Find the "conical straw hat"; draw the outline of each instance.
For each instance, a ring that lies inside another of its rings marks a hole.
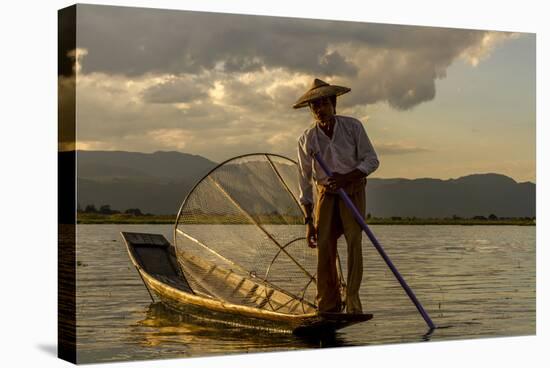
[[[304,107],[308,106],[308,103],[314,100],[324,97],[335,96],[339,96],[348,92],[352,90],[347,87],[339,86],[335,85],[331,85],[319,79],[315,79],[312,84],[309,90],[305,94],[301,96],[293,106],[295,109]]]

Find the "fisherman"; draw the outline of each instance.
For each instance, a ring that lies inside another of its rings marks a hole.
[[[350,91],[350,88],[329,84],[316,78],[307,92],[292,107],[297,109],[308,106],[315,121],[301,136],[298,141],[298,150],[300,201],[305,213],[306,236],[309,247],[318,249],[317,276],[317,301],[319,312],[342,312],[344,304],[348,313],[362,313],[359,291],[363,273],[362,252],[362,229],[337,193],[339,188],[343,188],[359,211],[364,216],[366,204],[366,177],[378,168],[379,162],[375,151],[361,122],[351,117],[336,115],[336,97]],[[337,239],[343,234],[347,242],[348,264],[345,303],[342,302],[337,266]],[[312,156],[318,152],[334,175],[329,178]],[[314,206],[312,181],[315,182],[317,197]]]

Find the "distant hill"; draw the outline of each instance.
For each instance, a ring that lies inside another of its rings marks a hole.
[[[123,178],[129,179],[134,178],[146,178],[170,182],[181,180],[196,180],[199,176],[204,174],[217,164],[201,156],[175,152],[158,151],[150,154],[146,153],[129,152],[121,151],[78,151],[77,157],[78,165],[78,176],[82,178],[102,178],[106,179]]]
[[[94,204],[97,208],[104,204],[109,204],[112,209],[124,210],[130,208],[139,208],[143,213],[164,214],[175,214],[186,195],[199,179],[217,164],[203,157],[177,152],[164,152],[160,151],[149,154],[143,153],[116,151],[77,151],[78,203],[83,207],[89,204]]]
[[[82,208],[89,204],[93,204],[97,207],[108,203],[112,209],[124,210],[130,208],[139,208],[143,213],[164,214],[175,214],[184,198],[195,183],[217,164],[201,156],[175,152],[156,152],[151,154],[119,151],[78,151],[77,158],[78,192],[78,202]],[[465,217],[494,214],[499,217],[535,217],[536,184],[530,182],[518,183],[508,176],[491,173],[470,175],[454,179],[443,180],[427,178],[415,179],[389,179],[369,178],[367,188],[367,212],[376,217],[389,217],[393,216],[427,218],[433,217],[439,218],[456,216]]]
[[[479,215],[486,216],[493,214],[499,217],[536,217],[536,185],[530,182],[518,183],[511,178],[500,174],[489,173],[469,175],[455,179],[442,180],[425,178],[419,179],[382,179],[372,178],[368,180],[367,189],[367,211],[378,217],[400,216],[405,217],[432,217],[439,218],[456,216],[465,217],[471,217]]]

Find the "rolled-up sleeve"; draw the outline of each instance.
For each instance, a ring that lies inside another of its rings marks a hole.
[[[312,183],[312,159],[310,155],[308,155],[307,150],[305,136],[302,136],[298,141],[298,157],[299,179],[299,187],[300,191],[299,200],[301,204],[313,204]]]
[[[374,172],[379,166],[379,161],[377,155],[363,126],[360,122],[357,126],[356,139],[357,139],[356,146],[356,150],[357,157],[360,162],[356,169],[358,169],[366,174],[367,176]]]

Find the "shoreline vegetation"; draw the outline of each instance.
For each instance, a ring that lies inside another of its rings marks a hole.
[[[383,218],[373,217],[369,215],[366,220],[367,224],[372,225],[504,225],[535,226],[536,222],[535,218],[524,217],[518,218],[499,218],[493,215],[488,217],[480,216],[476,216],[472,218],[465,218],[454,216],[450,218],[437,218],[395,217]],[[176,219],[176,215],[162,215],[127,213],[101,213],[77,212],[77,224],[174,224]],[[218,224],[222,223],[239,224],[250,224],[246,217],[242,216],[210,215],[195,215],[192,220],[185,221],[185,223],[192,224]],[[275,224],[294,224],[299,225],[304,223],[302,218],[274,215],[263,215],[256,218],[260,223]]]

